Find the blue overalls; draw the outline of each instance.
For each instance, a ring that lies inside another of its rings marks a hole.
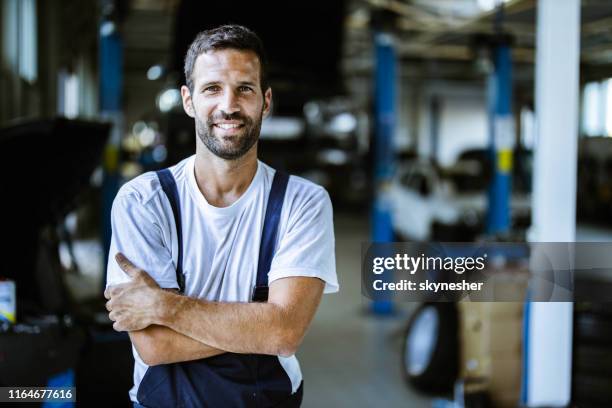
[[[296,393],[292,394],[292,383],[275,355],[224,353],[219,355],[199,360],[154,366],[148,368],[140,384],[137,395],[139,403],[146,407],[166,407],[205,408],[230,407],[243,408],[284,407],[291,408],[300,406],[302,399],[302,383]],[[257,273],[257,282],[253,292],[252,301],[265,302],[268,297],[268,281],[267,274],[270,268],[285,192],[289,176],[276,170],[269,196],[262,234]],[[185,284],[182,269],[182,234],[179,199],[176,183],[168,168],[157,172],[163,190],[169,199],[173,212],[178,238],[177,280],[180,290],[183,294]]]

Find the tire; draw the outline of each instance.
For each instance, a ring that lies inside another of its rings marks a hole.
[[[404,336],[402,352],[402,371],[407,382],[418,390],[428,393],[450,393],[457,378],[458,370],[458,313],[454,303],[425,303],[418,308],[411,318]]]

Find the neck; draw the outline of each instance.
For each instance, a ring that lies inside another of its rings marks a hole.
[[[243,156],[235,160],[225,160],[215,155],[208,150],[198,138],[196,145],[195,170],[195,178],[199,189],[209,204],[218,207],[226,207],[232,204],[239,199],[249,186],[255,175],[257,170],[257,143]]]

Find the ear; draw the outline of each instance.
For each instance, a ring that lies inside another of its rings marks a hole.
[[[193,119],[195,115],[193,103],[190,90],[187,86],[183,85],[180,90],[181,90],[181,93],[183,108],[187,115],[191,117]]]
[[[264,94],[264,103],[263,116],[264,118],[268,116],[269,115],[271,111],[272,99],[272,90],[269,86]]]

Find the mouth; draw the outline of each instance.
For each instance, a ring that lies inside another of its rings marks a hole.
[[[213,127],[219,129],[225,134],[232,134],[237,133],[244,127],[244,123],[232,122],[221,122],[213,124]]]

